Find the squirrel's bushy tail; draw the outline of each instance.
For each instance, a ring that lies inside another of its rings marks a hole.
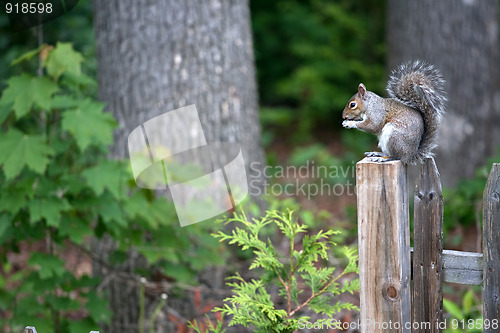
[[[421,112],[424,120],[424,133],[416,156],[413,162],[418,161],[422,162],[424,158],[433,157],[432,150],[437,146],[439,125],[442,117],[445,111],[446,95],[444,89],[444,80],[439,71],[429,64],[422,61],[413,61],[402,65],[395,69],[391,74],[387,87],[387,91],[390,96],[404,104]]]

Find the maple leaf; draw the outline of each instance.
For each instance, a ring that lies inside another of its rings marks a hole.
[[[51,147],[47,145],[43,137],[39,135],[33,135],[25,134],[15,129],[10,129],[8,132],[0,134],[0,166],[2,166],[7,180],[15,177],[20,174],[24,167],[26,166],[38,174],[43,174],[49,161],[49,157],[54,153]]]
[[[72,207],[68,203],[65,198],[61,199],[54,197],[49,197],[47,198],[37,198],[32,200],[28,203],[28,207],[30,212],[30,219],[33,224],[43,218],[45,218],[48,226],[58,227],[61,219],[61,211],[67,210]]]
[[[125,184],[125,180],[130,176],[125,169],[122,162],[114,160],[103,160],[101,163],[82,172],[82,176],[86,179],[87,184],[94,190],[95,194],[99,196],[103,193],[104,189],[108,189],[116,198],[122,198],[126,193],[123,184]]]
[[[83,151],[90,145],[93,143],[99,143],[105,145],[110,145],[112,142],[112,132],[116,124],[115,120],[110,113],[103,112],[103,104],[86,99],[75,109],[64,111],[62,115],[62,129],[68,131],[74,136],[78,146]]]
[[[22,74],[11,78],[7,81],[8,87],[4,90],[2,98],[2,104],[4,105],[13,103],[12,108],[19,119],[28,113],[34,105],[43,109],[50,109],[53,94],[59,90],[57,84],[45,77],[33,77],[26,74]]]
[[[51,50],[47,58],[44,62],[44,66],[47,68],[47,73],[51,76],[57,81],[60,76],[65,72],[68,72],[73,74],[80,75],[81,73],[81,62],[84,60],[82,55],[74,50],[71,43],[66,43],[58,42],[55,48]]]

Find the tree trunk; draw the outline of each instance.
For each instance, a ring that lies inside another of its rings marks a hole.
[[[412,59],[422,59],[435,65],[442,73],[447,82],[448,102],[447,113],[443,119],[440,134],[440,142],[436,158],[444,185],[453,186],[461,178],[473,176],[476,169],[484,163],[485,158],[495,153],[495,138],[500,136],[500,113],[499,54],[498,24],[499,18],[498,1],[494,0],[477,1],[473,0],[456,1],[452,0],[435,1],[431,0],[388,0],[388,40],[389,68],[393,68],[403,62]]]
[[[184,1],[170,0],[155,1],[139,0],[94,0],[100,100],[104,100],[119,122],[119,128],[116,132],[113,155],[122,158],[128,158],[128,136],[137,127],[154,117],[187,105],[196,104],[206,142],[231,142],[241,147],[249,180],[258,179],[258,169],[263,167],[264,157],[260,142],[260,131],[258,117],[258,107],[248,1],[206,0],[202,1],[188,0]],[[114,316],[112,327],[106,332],[137,332],[138,311],[137,288],[130,290],[117,280],[108,284]],[[104,258],[111,245],[106,246],[99,247]],[[135,261],[131,258],[128,264],[129,271],[134,267]],[[183,131],[184,128],[169,128],[165,131]],[[251,195],[261,193],[250,188]],[[207,156],[198,156],[199,161]]]

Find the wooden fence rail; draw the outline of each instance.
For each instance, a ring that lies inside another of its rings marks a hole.
[[[379,163],[366,158],[357,163],[358,228],[360,285],[361,333],[394,332],[443,332],[443,316],[442,283],[447,282],[483,286],[483,324],[500,320],[500,164],[495,163],[492,168],[483,197],[483,253],[443,250],[442,230],[443,226],[443,199],[439,174],[434,159],[428,159],[422,164],[421,172],[416,184],[414,200],[414,248],[409,247],[409,211],[406,167],[399,160]],[[483,332],[500,332],[499,325],[484,325]]]

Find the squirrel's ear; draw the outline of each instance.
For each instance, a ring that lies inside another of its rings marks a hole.
[[[366,88],[363,83],[360,83],[358,87],[358,93],[361,98],[364,98],[366,94]]]

